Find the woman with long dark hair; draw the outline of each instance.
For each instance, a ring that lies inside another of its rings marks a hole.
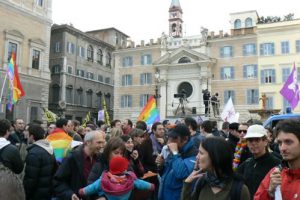
[[[214,199],[219,200],[229,200],[227,199],[236,200],[241,199],[246,200],[250,200],[250,195],[247,187],[244,183],[242,179],[235,174],[232,167],[232,154],[230,145],[224,139],[215,137],[211,137],[205,139],[202,143],[199,148],[199,152],[197,156],[197,161],[195,165],[195,169],[185,181],[184,184],[181,199],[186,200]],[[193,187],[194,181],[196,181],[194,189]]]

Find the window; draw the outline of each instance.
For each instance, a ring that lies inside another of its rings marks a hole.
[[[88,73],[86,74],[88,79],[93,80],[94,80],[94,73],[90,72],[86,72]]]
[[[220,51],[220,56],[223,58],[233,57],[233,47],[231,46],[225,46],[221,48]]]
[[[221,79],[224,80],[229,80],[234,79],[234,67],[222,67],[221,70]]]
[[[122,86],[127,86],[132,85],[132,75],[128,74],[126,75],[122,75]]]
[[[73,74],[73,67],[72,66],[68,66],[67,69],[67,73],[69,74]]]
[[[78,52],[80,57],[83,58],[85,57],[85,49],[83,47],[79,46],[79,52]]]
[[[128,108],[132,107],[132,96],[130,95],[122,95],[121,98],[121,108]]]
[[[289,47],[289,41],[282,41],[281,44],[281,53],[284,54],[289,54],[289,50],[290,52]]]
[[[240,19],[236,19],[234,22],[234,29],[240,29],[241,27],[241,20]]]
[[[78,69],[77,69],[76,71],[76,75],[79,76],[84,77],[84,73],[85,75],[84,70]]]
[[[33,105],[30,109],[30,121],[33,122],[31,121],[39,119],[38,116],[38,107],[34,106]]]
[[[259,103],[259,94],[258,89],[247,89],[247,103],[248,105],[257,104]]]
[[[273,97],[271,96],[267,96],[266,103],[266,109],[273,109],[274,108],[273,105]]]
[[[147,103],[149,99],[150,95],[151,94],[141,94],[140,97],[140,107],[144,107]]]
[[[129,57],[124,57],[123,60],[123,67],[129,67],[133,66],[133,60],[131,56],[127,56]]]
[[[92,107],[92,96],[93,92],[90,88],[90,90],[88,90],[86,94],[87,96],[87,105],[88,107]]]
[[[72,104],[73,102],[73,87],[70,85],[69,84],[66,88],[66,102]]]
[[[102,75],[98,75],[98,80],[99,82],[103,82],[103,76]]]
[[[106,65],[107,67],[111,67],[111,60],[112,58],[110,53],[108,52],[107,51],[106,60]]]
[[[191,61],[191,59],[187,57],[183,57],[179,59],[178,63],[190,63]]]
[[[89,44],[87,51],[87,60],[89,61],[93,61],[93,60],[94,54],[93,56],[94,52],[93,47],[90,45]]]
[[[56,42],[55,45],[55,53],[59,53],[60,51],[60,42]]]
[[[248,28],[253,26],[252,21],[252,19],[250,18],[246,18],[245,23],[245,27]]]
[[[143,85],[148,85],[152,84],[152,74],[150,73],[144,73],[140,74],[140,84]]]
[[[257,78],[257,65],[253,64],[251,65],[244,65],[243,68],[243,77],[247,79],[250,78]]]
[[[296,53],[300,53],[300,40],[297,40],[296,43]]]
[[[101,111],[102,107],[102,92],[100,91],[96,93],[97,99],[97,106]]]
[[[40,64],[40,51],[36,50],[33,50],[32,55],[32,67],[33,69],[37,69],[38,71]]]
[[[260,44],[260,55],[266,56],[270,55],[274,55],[275,53],[274,43],[262,43],[264,44]]]
[[[226,104],[228,101],[231,96],[233,103],[235,102],[235,91],[231,90],[225,90],[224,93],[224,103]]]
[[[110,106],[111,95],[112,94],[109,93],[105,94],[106,102],[107,110],[109,110]]]
[[[97,54],[97,62],[102,65],[103,63],[103,53],[101,49],[98,49]]]
[[[105,78],[105,83],[110,84],[110,78],[108,77]]]
[[[150,54],[144,54],[146,55],[142,55],[141,58],[141,65],[150,65],[152,62],[152,58]]]
[[[52,67],[52,73],[55,74],[59,74],[61,70],[61,69],[60,65],[56,65]]]
[[[82,106],[83,104],[83,89],[82,88],[78,88],[76,91],[76,93],[75,104],[80,105]]]
[[[287,80],[291,72],[290,73],[290,68],[283,68],[282,71],[282,81],[284,84]]]
[[[256,55],[256,44],[252,43],[250,44],[244,44],[243,47],[243,55],[246,56],[252,55]]]
[[[74,54],[75,52],[75,45],[73,43],[69,42],[67,42],[67,52],[70,54]]]
[[[261,70],[261,82],[262,84],[267,83],[274,83],[276,82],[275,75],[275,69],[264,69],[266,70]]]
[[[59,97],[60,89],[59,85],[56,84],[52,86],[52,102],[54,103],[58,103],[59,101]]]
[[[12,42],[9,42],[8,51],[8,63],[11,58],[12,53],[15,52],[15,53],[17,57],[17,44]],[[17,58],[16,59],[17,61]]]
[[[42,7],[43,5],[43,0],[37,0],[37,5]]]

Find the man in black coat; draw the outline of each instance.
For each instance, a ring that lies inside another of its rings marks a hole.
[[[44,140],[45,132],[43,128],[40,125],[34,124],[28,128],[29,134],[29,140],[32,145],[27,148],[28,153],[26,157],[26,163],[24,180],[23,182],[27,200],[38,200],[42,199],[45,200],[49,200],[52,198],[53,194],[52,180],[56,169],[56,161],[54,155],[53,149],[48,141]]]
[[[211,96],[209,91],[207,90],[209,89],[207,89],[203,91],[203,100],[205,107],[205,116],[209,116],[210,112],[209,106],[210,98]]]
[[[8,168],[13,172],[17,174],[20,174],[23,170],[24,165],[20,155],[19,151],[16,146],[12,145],[7,139],[9,135],[9,132],[11,125],[9,121],[5,119],[1,119],[3,120],[0,120],[0,161],[4,166]]]
[[[84,144],[78,147],[66,157],[58,169],[54,177],[54,189],[57,197],[62,200],[69,200],[78,199],[78,193],[79,189],[87,185],[87,179],[90,172],[93,166],[98,158],[98,155],[104,146],[105,142],[105,134],[100,131],[91,131],[86,134],[84,140]]]

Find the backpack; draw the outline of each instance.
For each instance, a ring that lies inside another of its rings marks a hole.
[[[9,144],[0,149],[0,163],[3,163],[2,155],[2,151],[3,152],[5,148],[9,146]]]
[[[230,191],[230,199],[228,200],[241,200],[241,196],[242,188],[244,184],[244,181],[239,179],[234,178],[233,181]],[[195,185],[194,190],[192,193],[192,200],[198,200],[198,198],[200,194],[203,187],[205,186],[206,182],[204,178],[199,178],[201,179],[198,179]]]

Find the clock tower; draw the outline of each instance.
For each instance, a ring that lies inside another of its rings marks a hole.
[[[182,11],[179,0],[172,0],[171,5],[169,9],[169,36],[171,36],[175,38],[179,38],[183,36],[182,31],[183,31],[182,28],[183,21],[182,18]]]

